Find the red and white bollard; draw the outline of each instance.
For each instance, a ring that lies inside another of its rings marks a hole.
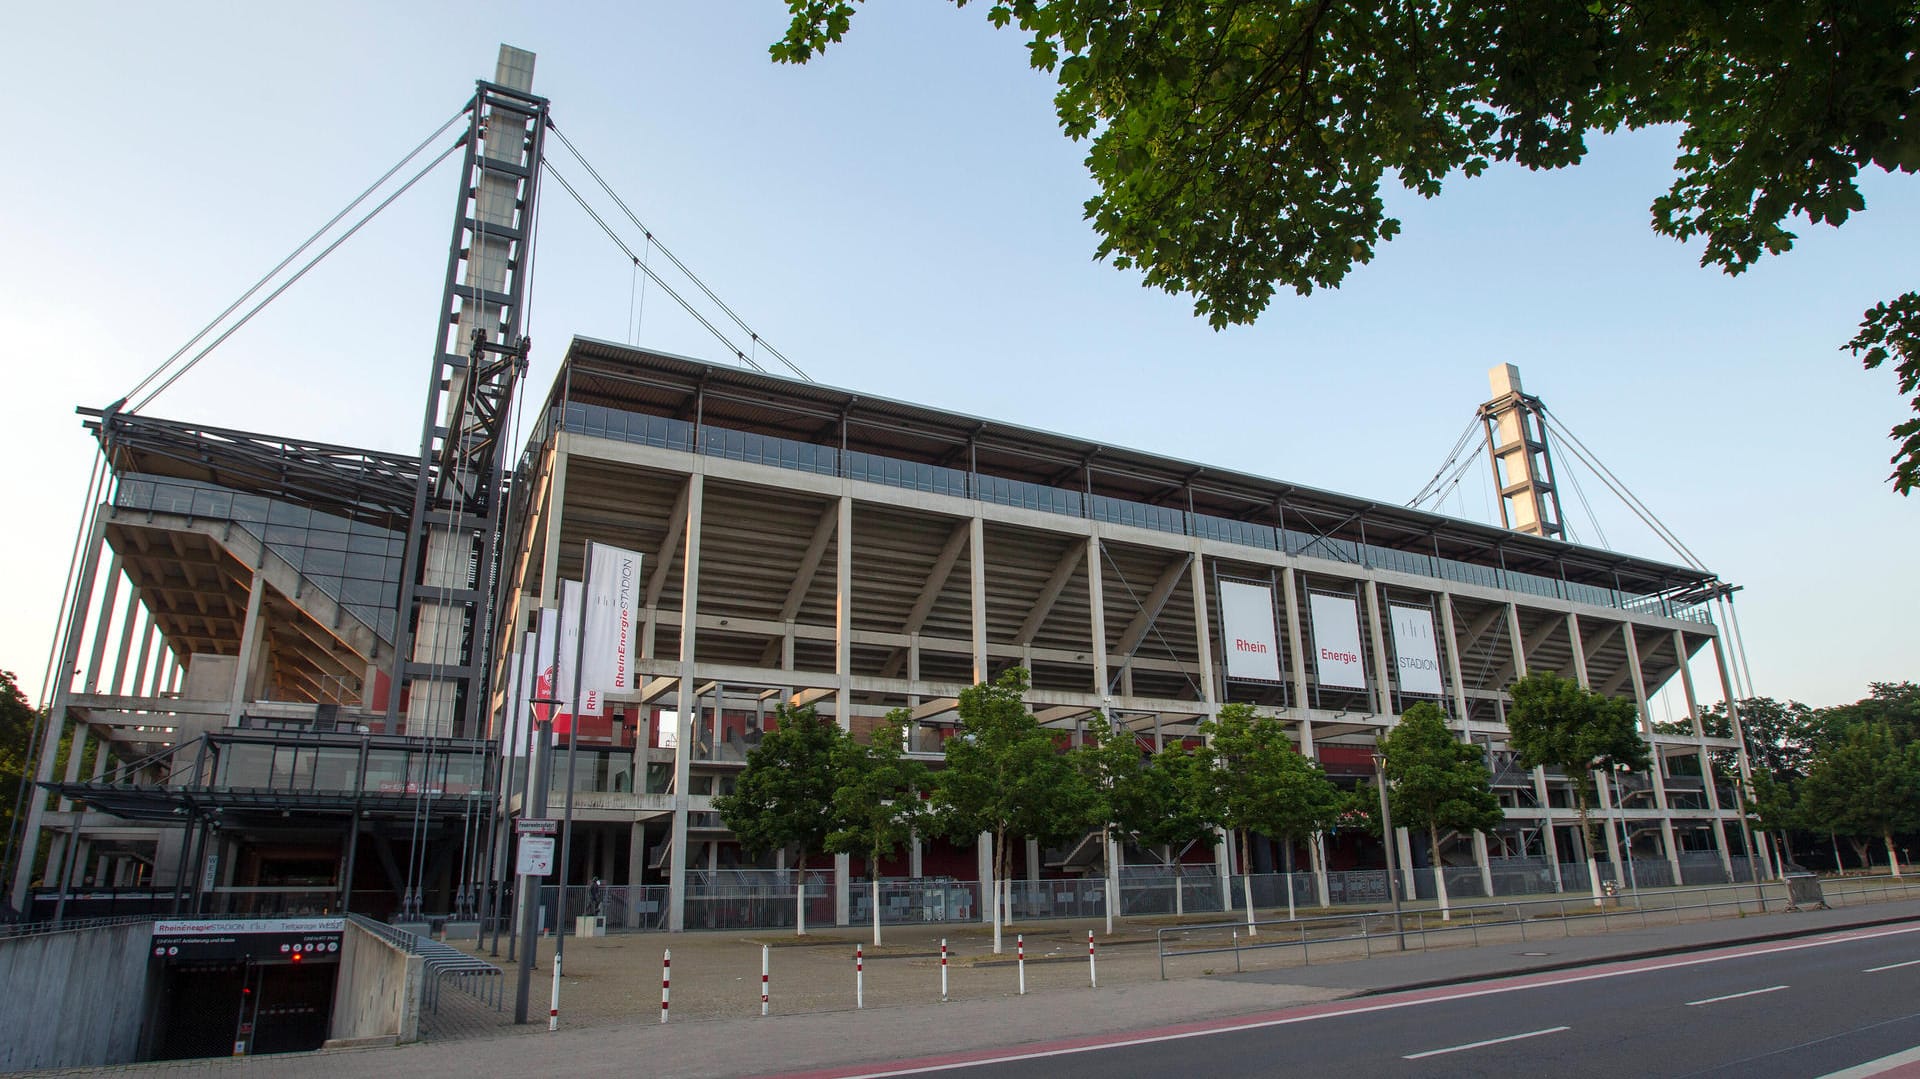
[[[863,952],[861,946],[856,944],[856,1009],[864,1008],[864,969]]]
[[[557,952],[554,957],[549,1016],[549,1032],[557,1031],[558,1021],[562,958]]]
[[[1094,931],[1088,930],[1088,946],[1090,987],[1097,988],[1097,971],[1095,965],[1095,952]]]
[[[1026,982],[1024,970],[1024,939],[1023,934],[1017,934],[1016,938],[1018,983],[1018,995],[1026,995]]]
[[[941,947],[940,971],[941,979],[941,999],[944,1003],[949,1000],[948,985],[948,947],[946,938],[941,938]]]
[[[760,982],[761,991],[760,998],[760,1013],[763,1017],[769,1014],[769,946],[762,945],[762,968]]]
[[[668,948],[663,955],[663,966],[660,1023],[665,1024],[669,1022],[670,997],[670,978],[671,952]]]

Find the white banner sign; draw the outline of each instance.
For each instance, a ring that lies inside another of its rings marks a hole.
[[[575,666],[579,653],[581,618],[583,603],[583,585],[576,581],[562,581],[563,594],[559,633],[559,647],[551,696],[560,702],[554,721],[554,734],[568,733],[572,730],[573,693],[576,682]],[[578,710],[584,715],[596,715],[600,711],[598,691],[582,683],[583,709]]]
[[[520,835],[518,841],[516,870],[519,875],[541,877],[549,876],[553,869],[556,839],[551,836]]]
[[[1428,609],[1388,604],[1394,651],[1398,669],[1399,686],[1402,692],[1441,696],[1444,692],[1439,666],[1432,614]]]
[[[1309,596],[1313,638],[1316,649],[1316,673],[1319,684],[1324,687],[1366,690],[1366,680],[1356,602],[1352,598],[1314,593]]]
[[[642,557],[639,553],[596,543],[590,545],[589,593],[584,604],[585,624],[582,685],[589,690],[622,697],[633,689],[633,660]]]
[[[1273,592],[1271,586],[1222,581],[1218,585],[1226,676],[1231,679],[1246,679],[1276,682],[1281,680],[1278,643],[1274,615]]]

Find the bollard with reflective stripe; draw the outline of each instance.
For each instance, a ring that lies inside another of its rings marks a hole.
[[[549,1016],[549,1031],[557,1031],[558,1021],[562,958],[557,952],[554,957]]]
[[[1018,981],[1018,989],[1019,995],[1026,995],[1026,982],[1024,970],[1024,939],[1023,934],[1016,934]]]
[[[1097,971],[1095,967],[1095,954],[1094,931],[1088,930],[1088,946],[1090,987],[1097,988]]]
[[[763,944],[762,949],[761,993],[760,997],[761,1015],[765,1016],[769,1014],[769,994],[768,990],[769,974],[769,946]]]
[[[663,1025],[669,1022],[671,949],[666,949],[663,954],[663,966],[660,1021]]]
[[[862,947],[856,944],[856,1009],[864,1008],[864,967]]]
[[[941,979],[941,999],[944,1003],[949,999],[948,986],[948,947],[946,938],[941,938],[941,949],[940,971]]]

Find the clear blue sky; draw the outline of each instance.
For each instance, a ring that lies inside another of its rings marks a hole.
[[[0,536],[0,661],[36,696],[92,448],[70,410],[115,399],[458,106],[506,40],[539,53],[536,89],[554,99],[554,117],[667,244],[775,346],[821,381],[1395,502],[1417,491],[1486,394],[1486,367],[1517,362],[1527,382],[1722,577],[1741,584],[1740,613],[1759,692],[1825,705],[1864,696],[1867,681],[1920,678],[1920,574],[1912,554],[1920,504],[1889,492],[1886,430],[1905,415],[1891,372],[1868,374],[1838,349],[1867,305],[1912,287],[1920,205],[1912,178],[1868,177],[1868,211],[1841,230],[1806,227],[1797,250],[1737,279],[1697,267],[1697,250],[1652,235],[1646,206],[1668,184],[1671,132],[1599,140],[1584,167],[1548,175],[1501,169],[1429,201],[1391,194],[1406,231],[1337,292],[1280,297],[1256,327],[1214,333],[1185,300],[1140,288],[1137,275],[1092,262],[1082,150],[1056,133],[1049,80],[1028,70],[1018,35],[989,28],[983,7],[908,0],[869,5],[846,43],[805,68],[774,67],[765,52],[785,22],[776,0],[705,4],[15,5],[8,15],[14,108],[0,267],[0,426],[11,520]],[[410,452],[415,446],[453,202],[451,167],[429,178],[146,411],[151,414]],[[569,336],[629,339],[634,277],[624,257],[550,184],[537,264],[530,394],[543,394]],[[639,317],[638,343],[717,359],[725,350],[652,288]],[[1587,476],[1584,487],[1612,547],[1666,558],[1658,543]],[[1493,510],[1478,469],[1443,509],[1484,521]],[[1567,511],[1582,541],[1600,536],[1572,498]]]

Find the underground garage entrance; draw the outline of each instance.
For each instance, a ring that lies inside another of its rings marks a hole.
[[[155,924],[150,956],[152,990],[148,1022],[150,1059],[176,1059],[316,1050],[326,1041],[340,961],[344,918],[280,918],[276,919],[161,921]]]

